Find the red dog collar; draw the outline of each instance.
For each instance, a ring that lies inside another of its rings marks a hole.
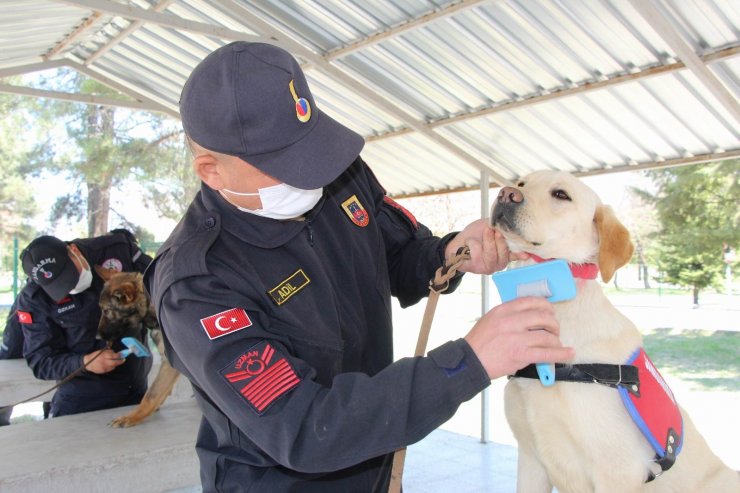
[[[590,280],[596,279],[599,272],[598,265],[589,263],[587,264],[578,264],[568,263],[572,273],[575,278]],[[528,254],[535,262],[540,263],[554,259],[544,259],[534,254],[528,253]]]

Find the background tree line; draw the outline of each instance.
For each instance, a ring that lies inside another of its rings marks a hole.
[[[179,219],[200,185],[192,172],[179,121],[162,115],[125,109],[0,94],[0,233],[6,270],[12,262],[8,239],[16,235],[22,247],[35,236],[49,231],[36,229],[31,221],[39,208],[29,184],[45,175],[73,185],[48,191],[57,197],[48,214],[49,230],[61,221],[86,221],[88,237],[102,234],[115,227],[128,227],[143,242],[151,242],[155,236],[124,211],[111,208],[111,193],[132,182],[139,195],[130,199],[143,202],[159,217]],[[740,160],[734,160],[647,171],[654,188],[633,190],[637,202],[626,221],[637,247],[633,262],[641,265],[647,287],[649,280],[647,265],[655,266],[662,282],[692,288],[695,304],[702,289],[721,286],[725,265],[722,254],[722,244],[737,248],[740,238],[739,186]],[[35,77],[31,82],[38,87],[51,90],[120,97],[116,91],[71,71],[60,70],[48,77]],[[441,201],[448,214],[445,223],[455,223],[448,196],[431,199]]]

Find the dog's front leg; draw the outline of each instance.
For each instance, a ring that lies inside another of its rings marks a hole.
[[[517,493],[550,493],[552,490],[552,485],[549,480],[544,465],[539,461],[535,455],[520,446],[518,453],[517,476]]]

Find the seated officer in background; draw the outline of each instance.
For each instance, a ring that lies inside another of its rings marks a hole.
[[[145,393],[147,386],[147,376],[152,364],[151,358],[130,357],[122,360],[116,352],[123,348],[117,340],[111,349],[105,348],[105,343],[96,337],[101,313],[98,302],[104,283],[94,270],[95,265],[118,270],[143,272],[151,261],[150,257],[141,251],[133,235],[126,230],[117,230],[105,235],[87,239],[76,239],[68,243],[52,236],[41,236],[32,241],[21,253],[22,267],[29,279],[15,301],[15,314],[25,337],[23,354],[37,378],[47,380],[61,380],[87,363],[85,370],[58,389],[52,400],[51,415],[55,417],[121,406],[137,404]],[[146,335],[143,329],[139,339],[146,344]]]

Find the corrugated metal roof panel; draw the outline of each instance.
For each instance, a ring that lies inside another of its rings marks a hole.
[[[0,38],[0,68],[36,63],[96,14],[98,19],[63,46],[55,56],[89,64],[90,74],[98,73],[174,113],[182,85],[193,67],[208,53],[235,38],[253,35],[289,48],[304,65],[318,105],[336,119],[366,136],[368,143],[363,155],[392,194],[410,194],[477,186],[481,169],[489,169],[496,180],[512,180],[534,169],[547,168],[586,173],[740,154],[740,60],[740,4],[733,0],[646,0],[639,4],[624,0],[509,0],[505,1],[379,0],[375,1],[325,0],[315,2],[179,0],[125,2],[132,7],[124,14],[105,1],[78,0],[79,8],[44,0],[1,0],[0,30],[13,36]],[[688,69],[681,62],[676,38],[695,52]],[[656,21],[665,21],[674,35],[665,39]],[[146,17],[138,7],[159,12]],[[226,29],[218,36],[208,26]],[[718,94],[718,87],[725,87],[728,94]]]

